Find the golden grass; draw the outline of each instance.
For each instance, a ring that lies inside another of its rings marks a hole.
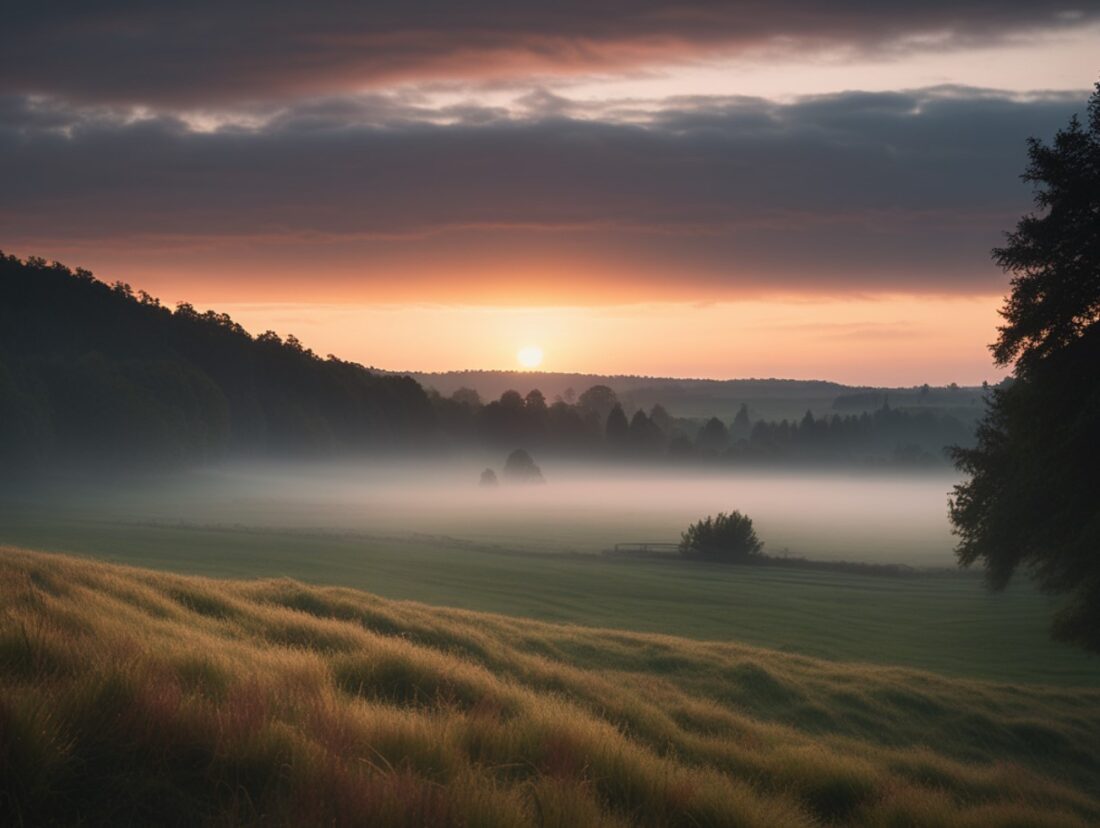
[[[1100,691],[969,682],[916,671],[827,662],[749,647],[566,626],[384,600],[365,593],[282,581],[229,582],[171,575],[13,549],[0,549],[0,824],[48,823],[553,826],[704,825],[1083,825],[1100,823]]]

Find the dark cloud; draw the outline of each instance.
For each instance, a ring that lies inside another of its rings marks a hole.
[[[132,121],[103,108],[65,110],[40,101],[0,99],[0,222],[7,247],[35,252],[47,241],[186,248],[200,242],[277,245],[283,256],[338,255],[363,261],[414,258],[423,265],[505,259],[566,257],[578,261],[607,260],[647,278],[719,287],[748,281],[783,288],[954,291],[996,290],[1000,277],[988,263],[988,249],[1028,204],[1029,193],[1019,180],[1026,136],[1048,136],[1084,103],[1061,96],[1022,100],[975,90],[944,88],[905,93],[831,95],[783,105],[758,99],[683,99],[671,102],[644,123],[613,123],[548,115],[535,118],[472,117],[444,125],[416,120],[416,108],[370,98],[318,102],[283,110],[261,127],[197,132],[179,120],[163,117]],[[555,98],[549,112],[570,109]]]
[[[1030,0],[927,0],[903,3],[872,3],[865,0],[750,0],[728,4],[706,0],[556,0],[483,0],[477,2],[385,0],[308,3],[289,0],[200,0],[154,3],[119,0],[53,2],[43,0],[6,9],[0,28],[0,93],[36,93],[85,101],[173,106],[198,106],[348,91],[397,80],[514,77],[536,72],[578,72],[762,47],[774,49],[843,48],[897,53],[908,48],[954,48],[1040,30],[1078,26],[1100,18],[1096,0],[1047,3]]]

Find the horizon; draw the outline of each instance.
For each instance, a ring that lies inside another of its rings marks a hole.
[[[640,378],[724,382],[744,380],[758,380],[805,382],[824,382],[856,388],[911,388],[926,384],[936,387],[945,387],[953,383],[963,387],[980,387],[985,381],[992,385],[1008,376],[1009,370],[992,368],[989,372],[989,378],[959,382],[951,377],[938,382],[923,380],[906,383],[865,382],[813,375],[802,376],[746,374],[715,376],[662,373],[647,373],[574,369],[567,367],[542,367],[542,353],[538,367],[527,368],[522,365],[494,367],[430,368],[391,367],[374,363],[369,356],[362,358],[314,346],[313,342],[298,335],[296,330],[287,329],[273,331],[282,337],[293,335],[301,341],[304,348],[362,365],[372,370],[394,374],[406,374],[423,376],[483,372],[561,375],[575,375],[612,378]],[[259,327],[242,324],[241,308],[235,306],[236,313],[227,314],[253,337],[264,331]],[[172,303],[161,302],[162,306],[171,309],[178,304],[193,304],[181,298]],[[224,309],[216,307],[195,307],[200,313],[209,310],[221,313]],[[104,284],[113,284],[113,280],[104,279],[101,274],[92,274]],[[136,292],[143,290],[142,285],[128,285]],[[261,315],[257,320],[272,319]],[[58,262],[68,268],[70,263]]]

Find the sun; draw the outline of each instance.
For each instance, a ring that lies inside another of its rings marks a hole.
[[[533,369],[541,365],[543,358],[543,352],[541,348],[535,345],[528,345],[521,348],[517,353],[517,359],[521,366],[528,369]]]

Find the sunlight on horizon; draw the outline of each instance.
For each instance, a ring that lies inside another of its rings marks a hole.
[[[527,369],[533,369],[538,367],[542,364],[543,358],[543,351],[538,345],[529,345],[521,348],[517,353],[517,360],[521,366]]]
[[[995,337],[998,297],[927,297],[897,296],[886,298],[844,298],[818,302],[789,300],[722,302],[702,306],[662,302],[602,307],[523,307],[388,305],[321,303],[223,303],[219,307],[253,333],[270,327],[282,335],[293,333],[309,348],[386,370],[424,372],[477,369],[502,370],[513,368],[601,374],[625,374],[722,379],[755,376],[830,380],[855,385],[976,384],[999,381],[1006,372],[994,366],[986,344]],[[500,342],[527,342],[517,352],[500,348]],[[423,338],[423,330],[433,330],[439,337]],[[445,352],[437,346],[441,339],[450,343]]]

